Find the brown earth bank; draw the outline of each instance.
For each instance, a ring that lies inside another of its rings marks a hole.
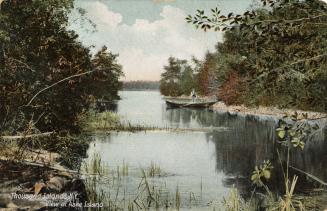
[[[9,162],[1,162],[0,166],[1,170],[1,177],[0,186],[1,190],[0,197],[0,209],[21,210],[46,210],[59,208],[59,205],[65,207],[73,201],[78,201],[82,202],[86,201],[86,193],[83,181],[77,176],[70,173],[57,171],[50,168],[25,165]]]
[[[58,155],[54,153],[50,153],[46,151],[43,151],[39,156],[40,159],[31,161],[30,159],[20,160],[10,160],[3,157],[0,158],[0,210],[61,210],[69,207],[69,210],[75,210],[68,204],[78,202],[83,203],[86,201],[87,197],[85,186],[78,172],[67,169],[53,160],[58,159]]]

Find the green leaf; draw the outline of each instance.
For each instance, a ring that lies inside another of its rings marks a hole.
[[[263,175],[265,178],[266,179],[270,179],[271,177],[271,172],[268,170],[263,170]]]
[[[257,180],[257,174],[253,174],[251,177],[251,181],[255,182],[253,181]]]
[[[285,130],[282,130],[278,132],[278,136],[282,139],[284,139],[286,134]]]
[[[296,135],[296,132],[293,130],[290,131],[290,136],[292,136],[292,137]]]

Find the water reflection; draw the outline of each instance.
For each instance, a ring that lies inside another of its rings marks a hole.
[[[205,206],[209,202],[215,200],[221,201],[223,196],[227,195],[230,187],[234,185],[240,190],[242,194],[247,195],[252,188],[250,177],[255,165],[261,164],[265,160],[270,160],[274,167],[269,185],[271,189],[277,191],[284,186],[276,152],[280,147],[275,141],[275,128],[278,121],[270,117],[239,116],[226,113],[214,112],[208,109],[167,109],[164,101],[158,92],[141,92],[125,91],[121,93],[122,99],[118,104],[117,113],[133,124],[141,124],[149,126],[198,129],[180,132],[164,131],[157,131],[133,133],[114,133],[102,136],[96,134],[95,142],[91,144],[88,153],[91,157],[94,152],[100,153],[102,160],[108,163],[114,167],[121,166],[124,162],[129,164],[130,173],[127,178],[125,186],[127,193],[132,194],[139,184],[140,167],[146,168],[153,162],[158,164],[169,176],[162,178],[154,178],[153,182],[159,185],[164,183],[171,192],[175,192],[177,185],[185,202],[193,192],[199,199],[199,206]],[[291,153],[291,165],[308,172],[323,180],[327,181],[327,154],[326,134],[320,133],[311,138],[303,151],[296,150]],[[298,182],[299,191],[303,191],[314,184],[302,175]],[[223,127],[227,130],[219,130]]]
[[[210,117],[212,113],[213,112],[207,109],[201,111],[201,110],[192,109],[186,108],[177,108],[175,109],[166,109],[163,111],[163,115],[170,124],[180,128],[183,127],[197,127],[206,126],[203,124],[201,124],[202,120],[201,119],[202,116],[206,117]],[[208,126],[210,125],[205,125]]]
[[[281,176],[282,174],[278,160],[277,153],[277,149],[282,150],[279,145],[275,142],[275,128],[277,123],[276,119],[269,117],[241,116],[224,113],[219,113],[208,110],[176,109],[169,109],[164,114],[167,119],[175,124],[191,125],[195,125],[194,121],[201,127],[228,127],[230,130],[206,132],[206,140],[211,142],[215,145],[216,167],[217,172],[222,172],[228,177],[223,180],[225,187],[236,184],[242,190],[247,190],[250,183],[249,179],[255,165],[257,165],[268,159],[272,162],[275,167],[273,171],[273,177],[269,182],[272,189],[279,190],[279,187],[283,187]],[[291,151],[291,159],[290,164],[295,167],[312,174],[325,181],[327,180],[327,162],[322,162],[327,160],[327,141],[322,131],[309,139],[303,151],[296,149]],[[303,191],[313,184],[309,180],[298,172],[295,173],[300,176],[298,184],[299,191]]]

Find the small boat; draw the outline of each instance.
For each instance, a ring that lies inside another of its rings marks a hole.
[[[178,101],[166,100],[167,107],[170,108],[184,108],[182,107],[189,108],[207,108],[211,106],[217,102],[216,100],[214,101],[207,101],[203,102],[203,101],[198,102],[194,101],[187,102],[183,101]]]

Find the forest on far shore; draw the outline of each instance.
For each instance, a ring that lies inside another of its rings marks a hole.
[[[160,87],[159,81],[147,81],[139,80],[137,81],[127,81],[123,82],[123,90],[159,90],[159,85]]]

